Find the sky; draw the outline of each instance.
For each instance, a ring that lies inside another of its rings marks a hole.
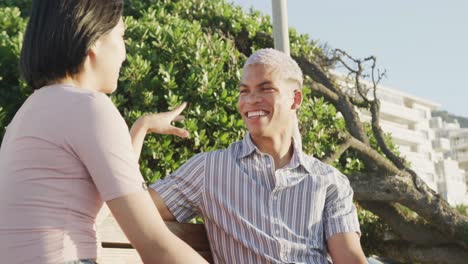
[[[363,58],[372,55],[377,56],[377,67],[387,71],[387,77],[381,81],[381,85],[439,104],[441,109],[460,116],[468,117],[468,1],[463,0],[310,0],[287,0],[289,27],[295,28],[299,33],[308,34],[310,39],[316,40],[333,48],[339,48],[358,58]],[[251,7],[271,17],[271,0],[227,0],[243,7],[247,10]]]

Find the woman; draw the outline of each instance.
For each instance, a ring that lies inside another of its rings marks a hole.
[[[37,0],[32,3],[31,15],[26,31],[20,61],[20,68],[27,83],[35,90],[18,111],[8,127],[0,149],[0,257],[2,263],[95,263],[97,247],[94,225],[97,213],[105,201],[130,241],[137,250],[145,263],[206,263],[199,255],[170,232],[162,220],[147,191],[137,161],[145,131],[186,135],[186,131],[180,131],[169,125],[184,108],[158,115],[148,116],[137,121],[131,131],[135,136],[133,145],[127,126],[116,108],[105,94],[112,93],[116,88],[120,68],[126,54],[123,37],[125,29],[122,19],[123,0]]]

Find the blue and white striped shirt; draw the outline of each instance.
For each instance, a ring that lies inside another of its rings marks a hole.
[[[226,149],[196,155],[172,174],[150,186],[159,193],[174,216],[181,222],[187,221],[198,215],[203,218],[210,242],[215,263],[328,263],[326,240],[335,234],[345,232],[360,232],[355,206],[352,201],[353,193],[347,178],[334,168],[304,153],[295,147],[292,159],[288,165],[275,171],[273,158],[259,151],[247,133],[243,140],[234,143]]]

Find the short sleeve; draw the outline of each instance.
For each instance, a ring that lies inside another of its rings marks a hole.
[[[144,190],[145,187],[143,178],[139,169],[138,161],[133,149],[129,132],[128,127],[117,109],[110,99],[106,95],[99,93],[95,93],[85,97],[75,109],[77,110],[70,114],[71,124],[67,130],[66,141],[66,145],[70,147],[84,165],[92,179],[104,201],[111,200],[132,193]]]
[[[345,176],[335,169],[333,169],[332,177],[333,181],[327,189],[327,193],[325,202],[324,217],[324,226],[326,241],[332,236],[339,233],[354,232],[360,233],[359,221],[358,221],[356,208],[353,202],[353,191],[346,176]]]
[[[200,214],[200,209],[201,199],[203,189],[205,172],[205,165],[206,155],[204,152],[193,157],[172,174],[167,176],[163,179],[160,179],[150,186],[152,188],[159,194],[164,201],[171,212],[179,222],[185,222]]]

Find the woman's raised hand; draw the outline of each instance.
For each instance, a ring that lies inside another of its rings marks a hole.
[[[166,112],[157,113],[149,114],[143,116],[138,119],[137,122],[142,122],[143,128],[147,130],[147,132],[162,134],[175,135],[183,138],[187,138],[189,136],[189,132],[187,130],[172,125],[172,122],[184,120],[184,116],[180,114],[188,104],[185,102],[180,105],[174,109]]]

